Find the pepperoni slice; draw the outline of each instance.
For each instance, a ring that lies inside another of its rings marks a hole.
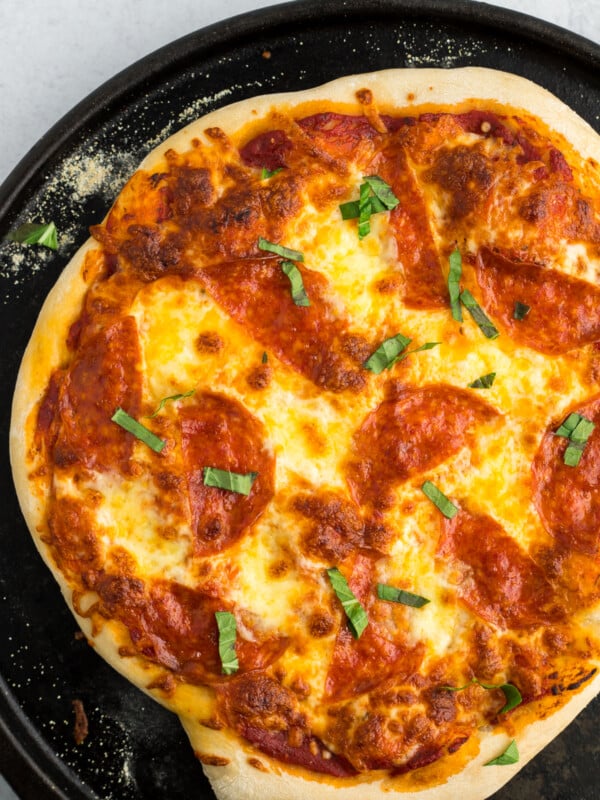
[[[196,397],[198,403],[186,405],[179,410],[182,444],[191,510],[195,555],[205,555],[220,552],[234,543],[260,516],[274,494],[274,456],[265,446],[266,433],[261,423],[237,401],[218,394],[202,393]],[[212,467],[241,474],[258,473],[248,496],[219,488],[204,485],[204,467]]]
[[[364,352],[356,353],[356,337],[349,334],[346,322],[326,296],[328,285],[324,276],[300,266],[304,286],[311,303],[308,307],[295,305],[291,295],[289,280],[281,269],[279,259],[266,258],[245,260],[204,267],[201,271],[207,290],[214,300],[262,344],[279,358],[322,388],[334,392],[347,390],[360,391],[367,381],[362,366]]]
[[[292,764],[304,767],[313,772],[339,777],[350,777],[358,773],[346,759],[329,751],[318,738],[306,733],[297,734],[296,740],[291,743],[288,731],[267,731],[263,727],[259,727],[242,724],[240,728],[240,732],[244,738],[256,745],[261,751],[285,763]]]
[[[362,505],[370,503],[377,509],[385,509],[391,502],[390,489],[440,464],[470,442],[473,426],[498,418],[498,412],[490,405],[467,391],[440,384],[415,389],[403,388],[395,399],[383,401],[379,407],[369,414],[354,437],[352,458],[347,466],[346,478],[354,499]]]
[[[373,561],[359,553],[345,570],[348,575],[348,584],[367,612],[370,621],[359,639],[355,639],[345,624],[338,633],[326,682],[325,693],[333,701],[350,698],[371,690],[390,677],[402,681],[417,671],[423,659],[424,645],[410,643],[404,632],[406,625],[405,608],[376,600],[374,593]]]
[[[400,203],[390,214],[390,227],[396,243],[398,260],[402,266],[404,274],[404,304],[410,308],[424,309],[446,307],[449,303],[449,295],[429,222],[429,216],[423,196],[409,167],[404,147],[397,146],[385,150],[381,158],[375,161],[375,171],[389,184]]]
[[[171,581],[156,580],[148,584],[135,577],[101,573],[88,578],[89,587],[98,593],[110,617],[120,620],[127,628],[135,650],[150,660],[180,674],[188,683],[199,684],[223,680],[221,663],[218,650],[218,631],[214,611],[235,611],[231,604],[202,592]],[[264,668],[279,657],[287,645],[287,641],[280,637],[263,633],[256,628],[252,630],[253,641],[247,640],[238,632],[236,643],[236,653],[241,671]],[[248,615],[244,615],[244,625],[252,627]]]
[[[367,117],[346,115],[330,112],[324,112],[307,117],[297,122],[300,127],[316,145],[330,156],[342,162],[367,163],[373,155],[377,146],[383,139],[382,135],[371,125]]]
[[[554,431],[558,428],[560,421],[550,427],[545,434],[532,465],[533,493],[534,502],[546,530],[567,549],[591,555],[600,553],[600,398],[598,396],[575,411],[594,422],[596,426],[586,444],[579,463],[575,468],[564,464],[563,457],[568,442],[565,438],[555,436]]]
[[[478,255],[476,263],[476,275],[482,294],[482,304],[493,319],[501,323],[513,339],[543,353],[560,354],[600,339],[600,289],[590,283],[532,263],[513,261],[499,253],[484,247]],[[513,318],[514,308],[517,301],[530,306],[531,310],[523,320],[518,321]]]
[[[561,621],[565,613],[557,604],[553,589],[541,569],[518,544],[495,520],[484,514],[473,514],[463,509],[451,520],[442,519],[442,532],[436,553],[440,560],[452,559],[461,576],[457,586],[457,593],[462,602],[477,615],[501,628],[525,628]]]
[[[58,467],[78,463],[90,469],[105,471],[111,469],[127,470],[135,439],[110,419],[119,406],[133,417],[139,416],[141,396],[141,356],[136,321],[131,317],[124,317],[96,333],[84,343],[60,386],[57,405],[58,431],[53,453],[54,462]]]
[[[250,166],[273,170],[287,166],[286,159],[293,146],[292,142],[283,130],[273,130],[258,135],[241,148],[240,155],[244,163]]]

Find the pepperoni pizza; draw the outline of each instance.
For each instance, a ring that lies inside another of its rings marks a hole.
[[[513,75],[473,68],[461,70],[394,70],[345,78],[306,92],[253,99],[217,111],[180,131],[148,156],[57,282],[44,306],[23,360],[15,396],[10,440],[15,481],[28,526],[87,637],[114,667],[179,715],[218,798],[377,798],[399,792],[405,798],[474,798],[490,795],[563,728],[598,691],[600,648],[600,144],[596,132],[545,90]]]

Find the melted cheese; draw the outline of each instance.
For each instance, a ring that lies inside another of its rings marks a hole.
[[[303,554],[298,518],[288,503],[301,487],[332,491],[350,499],[343,467],[353,446],[353,437],[369,413],[382,402],[389,377],[408,385],[449,384],[463,389],[481,375],[496,372],[493,388],[473,392],[501,413],[497,420],[478,427],[475,442],[432,470],[393,488],[394,503],[383,515],[394,534],[387,556],[378,567],[378,580],[426,596],[431,602],[421,609],[408,608],[404,616],[408,641],[425,644],[426,664],[450,656],[460,663],[477,618],[457,600],[457,575],[438,564],[439,513],[419,489],[424,479],[431,480],[457,503],[494,517],[524,550],[548,539],[530,498],[530,466],[547,426],[589,395],[589,348],[551,358],[516,344],[505,335],[487,340],[466,311],[462,325],[452,320],[448,308],[424,312],[404,307],[398,296],[377,292],[377,283],[392,272],[406,279],[389,228],[389,214],[373,215],[370,235],[359,241],[355,221],[342,221],[337,206],[320,211],[308,203],[290,226],[284,245],[306,252],[306,267],[327,277],[328,300],[353,331],[379,341],[399,332],[411,338],[413,348],[430,341],[440,343],[435,349],[414,354],[377,378],[371,376],[364,392],[335,394],[320,391],[306,378],[268,352],[272,375],[266,387],[252,388],[247,379],[250,370],[259,365],[265,348],[213,301],[199,281],[167,276],[141,288],[132,309],[142,344],[143,407],[148,415],[162,398],[178,393],[211,391],[239,400],[265,427],[268,446],[275,455],[275,498],[251,529],[234,546],[211,558],[194,558],[190,521],[155,502],[156,487],[144,472],[145,446],[137,442],[135,456],[143,473],[125,482],[108,473],[96,473],[77,488],[67,481],[59,491],[70,496],[91,489],[103,497],[95,513],[106,558],[116,549],[128,551],[142,577],[173,580],[193,588],[208,574],[232,605],[248,610],[270,630],[292,642],[277,664],[288,685],[300,678],[310,687],[302,706],[314,732],[326,732],[328,721],[324,694],[338,627],[320,638],[310,634],[311,615],[325,611],[343,619],[324,572],[332,564]],[[567,274],[596,280],[600,267],[583,245],[560,242],[554,266]],[[447,230],[447,208],[443,197],[429,192],[427,201],[434,237],[440,252],[449,252],[455,245]],[[512,244],[524,234],[512,224],[502,231],[478,233],[467,242],[467,251],[476,252],[482,236]],[[187,399],[168,403],[160,414],[171,420]],[[357,714],[366,713],[368,700],[363,695],[351,701]],[[198,339],[208,333],[219,346],[203,349]],[[360,183],[360,174],[352,174],[347,184]],[[454,146],[477,138],[466,134]]]

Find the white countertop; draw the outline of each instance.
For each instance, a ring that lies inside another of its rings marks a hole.
[[[273,4],[275,0],[178,0],[172,3],[161,0],[104,0],[100,3],[93,0],[0,0],[0,155],[0,184],[41,136],[73,106],[106,80],[148,53],[186,34],[229,16]],[[496,5],[514,9],[550,21],[600,42],[600,8],[597,0],[496,0]]]
[[[178,38],[226,17],[274,4],[275,0],[180,0],[171,3],[160,0],[51,0],[0,0],[0,182],[4,179],[42,135],[71,108],[106,80],[145,55]],[[496,5],[514,9],[554,23],[600,43],[600,6],[597,0],[495,0]],[[16,800],[15,796],[0,776],[0,800]]]

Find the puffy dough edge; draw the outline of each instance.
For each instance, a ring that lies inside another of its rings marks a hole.
[[[208,730],[197,722],[182,716],[180,719],[195,752],[202,759],[203,753],[229,760],[227,764],[219,765],[204,763],[202,765],[218,800],[264,800],[269,797],[278,800],[306,800],[311,797],[335,800],[379,800],[383,797],[394,796],[407,800],[478,800],[493,794],[512,778],[538,753],[563,730],[600,690],[600,678],[596,677],[564,706],[547,719],[533,723],[515,737],[503,732],[479,731],[479,753],[459,772],[449,777],[446,782],[416,791],[402,789],[402,782],[384,775],[369,781],[361,781],[352,785],[350,780],[313,777],[271,759],[248,745],[229,732]],[[485,767],[486,762],[496,757],[506,749],[512,738],[516,738],[519,752],[519,761],[513,765]],[[267,771],[259,770],[248,761],[254,757],[267,767]]]
[[[564,136],[583,161],[591,157],[600,163],[600,140],[593,128],[553,94],[525,78],[489,68],[470,67],[455,69],[390,69],[372,73],[346,76],[314,88],[247,99],[209,113],[181,129],[151,151],[139,166],[149,171],[162,162],[166,149],[188,150],[194,137],[209,141],[204,132],[207,127],[218,127],[231,136],[249,122],[275,109],[281,111],[319,99],[341,103],[362,113],[355,92],[366,87],[372,91],[377,107],[459,103],[469,100],[492,101],[523,109],[539,117],[551,129]],[[119,657],[116,637],[108,627],[94,638],[90,621],[76,614],[70,587],[54,563],[49,549],[42,539],[46,497],[33,494],[29,479],[33,428],[32,413],[42,396],[49,378],[65,357],[64,339],[81,306],[88,284],[82,269],[87,253],[99,246],[90,238],[73,256],[44,302],[22,361],[17,380],[10,424],[10,455],[13,477],[21,509],[38,551],[56,579],[75,618],[102,657],[143,690],[149,676],[138,660]],[[306,796],[334,797],[340,800],[374,800],[394,789],[387,777],[365,782],[307,776],[306,772],[269,758],[231,732],[209,730],[191,716],[188,702],[172,702],[152,692],[151,696],[178,712],[196,754],[208,753],[229,762],[222,766],[202,764],[219,800],[234,800],[273,797],[279,800],[305,800]],[[506,733],[480,732],[480,753],[461,772],[450,777],[446,783],[414,792],[399,790],[405,800],[453,800],[459,792],[463,800],[474,800],[498,790],[550,741],[555,738],[600,691],[600,674],[550,717],[530,724],[518,737],[520,760],[514,765],[482,769],[485,762],[501,753],[511,739]],[[247,763],[250,757],[258,758],[269,771],[258,770]],[[597,163],[593,166],[598,181],[600,169]]]

